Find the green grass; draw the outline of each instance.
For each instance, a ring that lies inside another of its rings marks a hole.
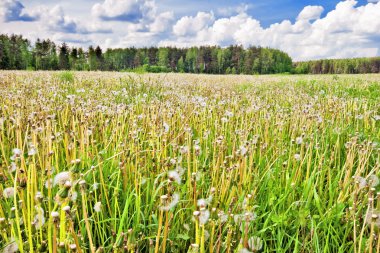
[[[17,247],[19,252],[270,252],[380,252],[379,231],[379,186],[375,183],[379,174],[380,110],[379,75],[333,76],[219,76],[174,74],[79,73],[63,72],[58,74],[47,72],[0,72],[3,81],[0,85],[0,194],[0,247],[6,252],[13,252],[10,247]]]

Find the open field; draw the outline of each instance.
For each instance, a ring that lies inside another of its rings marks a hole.
[[[380,145],[380,75],[298,76],[218,76],[175,74],[80,73],[58,72],[0,72],[0,248],[5,252],[262,252],[380,252],[380,195],[379,191]]]

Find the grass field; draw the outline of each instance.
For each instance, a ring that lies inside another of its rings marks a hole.
[[[261,252],[380,252],[380,195],[379,190],[380,146],[380,75],[332,76],[220,76],[173,74],[81,73],[59,72],[0,72],[0,248],[5,252]]]

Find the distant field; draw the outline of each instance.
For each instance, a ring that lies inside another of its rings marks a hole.
[[[0,251],[7,252],[258,252],[380,252],[380,186],[380,75],[224,76],[181,74],[137,74],[102,72],[0,72]]]

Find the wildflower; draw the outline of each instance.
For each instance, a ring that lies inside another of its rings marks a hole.
[[[365,220],[366,224],[370,225],[374,222],[377,227],[380,227],[380,212],[377,210],[371,209],[373,210],[369,210],[366,215]]]
[[[233,117],[234,113],[233,115],[233,112],[227,110],[225,113],[225,116],[231,118],[229,117]]]
[[[55,211],[53,211],[52,213],[51,211],[51,216],[52,218],[56,218],[59,217],[59,213]]]
[[[180,195],[178,193],[174,193],[171,197],[171,202],[167,203],[165,206],[161,206],[160,209],[164,211],[167,211],[173,208],[178,204],[180,199]],[[165,202],[167,201],[168,197],[167,195],[163,195],[162,197],[161,195],[161,199]]]
[[[181,184],[181,177],[179,173],[177,171],[173,170],[168,172],[168,177],[170,182],[176,181],[179,184]]]
[[[94,211],[98,213],[101,211],[101,205],[102,207],[101,202],[97,202],[94,206]]]
[[[18,245],[15,240],[12,240],[8,245],[4,247],[2,252],[5,253],[14,253],[18,252],[19,248]]]
[[[370,187],[376,187],[379,183],[379,179],[375,174],[374,176],[373,174],[369,176],[368,179],[368,180]]]
[[[303,142],[303,138],[301,137],[297,137],[296,139],[296,143],[297,145],[301,145]]]
[[[12,150],[13,155],[20,156],[22,153],[21,149],[15,148]]]
[[[251,250],[255,252],[260,251],[262,249],[263,245],[261,238],[255,236],[248,238],[248,245]]]
[[[68,212],[72,209],[71,208],[70,206],[64,206],[62,209],[63,211]]]
[[[76,191],[75,191],[71,192],[71,194],[69,196],[71,201],[75,202],[77,200],[78,194]]]
[[[3,197],[6,198],[10,198],[14,197],[15,193],[15,189],[12,187],[7,187],[9,188],[5,188],[3,191]]]
[[[22,151],[20,149],[16,148],[15,147],[12,151],[13,154],[10,159],[13,161],[20,157],[22,153]]]
[[[226,214],[222,211],[220,211],[219,213],[218,211],[218,216],[220,220],[221,223],[225,223],[228,219],[228,215]]]
[[[167,134],[168,133],[170,128],[168,124],[165,122],[163,124],[164,130]]]
[[[300,161],[301,159],[301,155],[300,154],[296,154],[295,153],[294,158],[296,161]]]
[[[179,148],[181,154],[186,154],[190,151],[189,150],[188,146],[181,146],[180,149]]]
[[[238,151],[240,151],[240,155],[243,156],[245,156],[248,150],[245,146],[241,145],[243,146],[240,146],[240,150]]]
[[[93,189],[91,190],[97,191],[95,190],[99,189],[99,185],[101,184],[97,183],[94,183],[91,188]]]
[[[37,213],[34,218],[34,219],[33,223],[36,229],[40,229],[45,223],[44,211],[43,208],[36,206],[35,208]]]
[[[354,177],[355,181],[358,185],[360,190],[361,189],[362,189],[366,187],[367,186],[367,182],[365,178],[358,176]]]
[[[28,151],[28,156],[34,156],[37,152],[36,148],[33,146],[31,146]]]
[[[210,216],[210,214],[209,210],[205,209],[206,210],[201,210],[200,212],[199,219],[200,225],[202,225],[206,224]]]
[[[70,182],[71,178],[71,173],[69,172],[61,172],[57,174],[54,178],[53,186],[56,186],[57,184],[62,186],[63,185],[67,182]]]
[[[201,147],[199,145],[195,145],[194,148],[195,153],[198,157],[200,155],[201,151]]]
[[[46,180],[45,184],[45,188],[50,189],[51,188],[53,184],[53,180],[51,179],[47,179],[49,180]]]
[[[39,190],[37,193],[36,191],[35,200],[37,201],[41,201],[43,199],[43,195]]]
[[[12,162],[9,168],[9,172],[13,173],[14,172],[16,171],[17,167],[16,163]]]

